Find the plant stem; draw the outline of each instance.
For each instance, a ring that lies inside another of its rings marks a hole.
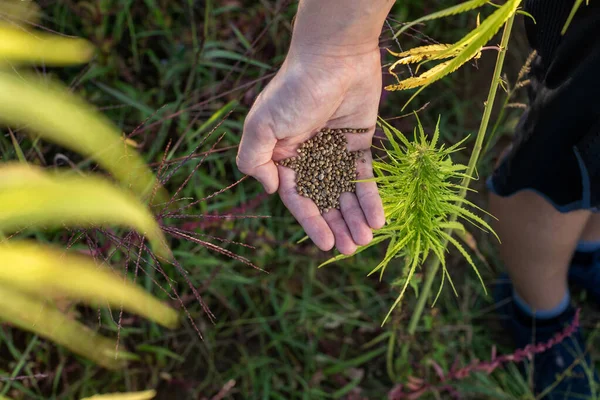
[[[461,185],[462,187],[459,193],[459,198],[465,198],[469,184],[474,173],[481,152],[482,146],[488,126],[496,95],[500,80],[506,53],[515,15],[514,13],[507,21],[505,25],[491,84],[486,104],[473,151],[470,157],[466,173]],[[428,268],[426,280],[423,289],[411,318],[408,329],[410,335],[414,334],[421,317],[426,302],[429,297],[433,283],[439,269],[441,260],[435,256]],[[458,215],[454,212],[449,219],[452,222],[456,221]],[[451,228],[446,230],[449,236],[454,232]],[[444,247],[448,244],[446,240]]]

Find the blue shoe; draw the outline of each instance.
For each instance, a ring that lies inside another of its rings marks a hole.
[[[527,371],[533,374],[534,391],[538,395],[544,393],[544,400],[575,400],[595,398],[595,382],[599,379],[589,356],[585,351],[586,347],[584,339],[579,328],[572,335],[544,352],[536,354],[531,362],[527,362],[520,366],[523,374],[527,377]],[[576,311],[571,306],[557,318],[542,320],[535,320],[516,307],[512,301],[513,291],[508,275],[503,274],[494,290],[494,298],[505,329],[512,335],[516,348],[520,349],[532,343],[546,343],[556,334],[572,323]]]
[[[577,252],[573,255],[568,275],[569,282],[587,291],[591,298],[598,304],[600,304],[600,251],[593,252]]]

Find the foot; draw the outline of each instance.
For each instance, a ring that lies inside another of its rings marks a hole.
[[[573,257],[571,263],[568,276],[571,283],[587,291],[591,298],[598,304],[600,304],[600,249],[593,252],[576,252]]]
[[[593,387],[594,381],[598,382],[597,374],[589,356],[585,351],[585,342],[578,327],[573,334],[544,352],[535,354],[532,361],[523,366],[522,371],[528,377],[533,374],[534,390],[536,394],[543,394],[545,400],[563,400],[590,399],[595,392]],[[504,273],[494,291],[495,302],[499,305],[498,312],[502,318],[505,329],[511,333],[517,348],[521,349],[532,343],[546,343],[573,321],[575,310],[571,307],[555,318],[544,320],[532,318],[519,309],[512,300],[513,289],[508,276]]]

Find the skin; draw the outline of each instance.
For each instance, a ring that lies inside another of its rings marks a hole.
[[[368,244],[372,239],[372,229],[381,228],[385,223],[383,208],[376,184],[372,182],[358,182],[356,194],[344,193],[340,199],[341,209],[330,211],[322,215],[312,200],[298,195],[295,189],[295,173],[290,169],[275,165],[275,161],[295,155],[299,145],[313,136],[322,128],[369,128],[368,134],[347,134],[349,151],[364,150],[367,163],[358,163],[357,168],[361,179],[373,176],[370,149],[375,128],[382,83],[381,66],[378,39],[383,23],[394,1],[387,0],[301,0],[295,21],[292,41],[288,55],[277,74],[257,98],[245,121],[244,130],[237,157],[238,169],[260,181],[268,193],[278,192],[283,202],[316,245],[323,250],[330,250],[335,246],[342,254],[352,254],[358,246]]]
[[[490,211],[497,219],[494,228],[502,242],[499,248],[502,259],[508,271],[516,291],[525,302],[535,310],[550,310],[560,304],[567,291],[567,275],[572,255],[590,217],[590,211],[582,210],[561,214],[540,196],[530,191],[523,191],[509,197],[501,197],[490,194]]]

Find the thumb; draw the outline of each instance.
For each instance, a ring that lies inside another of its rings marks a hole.
[[[248,119],[245,124],[243,133],[236,160],[239,170],[244,173],[252,176],[258,180],[263,186],[266,192],[270,194],[274,193],[278,190],[279,184],[278,170],[272,159],[273,153],[277,140],[271,129],[263,126]]]

